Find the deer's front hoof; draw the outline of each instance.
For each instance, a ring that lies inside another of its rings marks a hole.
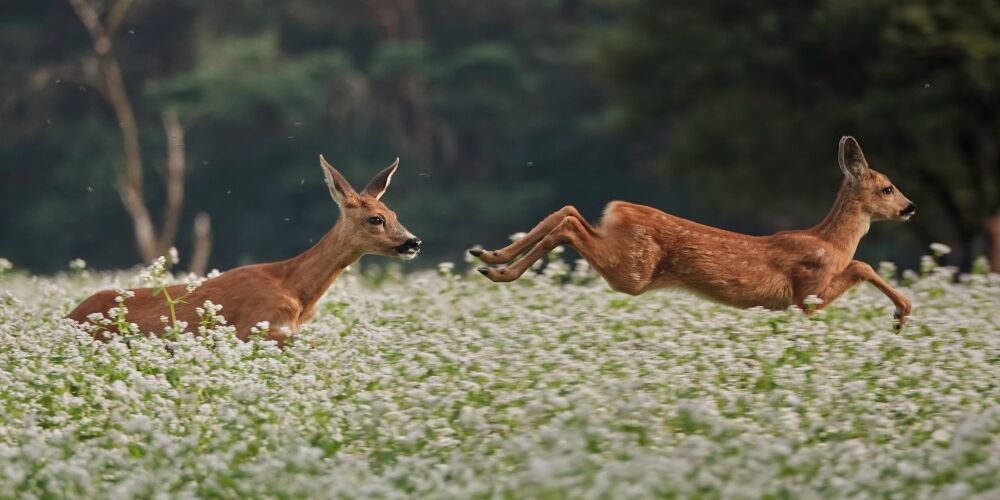
[[[902,329],[906,322],[907,314],[905,314],[901,311],[897,309],[893,315],[894,320],[893,323],[894,330],[898,332]]]
[[[482,256],[485,252],[485,250],[479,247],[475,247],[468,250],[468,253],[474,257],[478,257]]]

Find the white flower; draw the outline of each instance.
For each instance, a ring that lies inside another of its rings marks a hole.
[[[177,264],[179,261],[179,253],[176,247],[170,247],[169,251],[170,263],[173,264]]]
[[[76,258],[69,262],[69,268],[74,271],[80,271],[84,270],[87,266],[86,261],[80,258]]]
[[[930,249],[934,255],[938,257],[946,255],[951,252],[951,248],[943,243],[934,242],[930,244]]]
[[[194,280],[186,285],[186,289],[187,293],[192,293],[202,285],[203,285],[206,280],[205,278],[202,278]]]
[[[803,299],[803,303],[807,305],[819,305],[825,302],[819,297],[815,295],[810,295]]]
[[[7,271],[8,271],[13,268],[13,266],[12,262],[5,258],[0,258],[0,274],[2,274]]]
[[[453,262],[442,262],[438,264],[438,269],[441,274],[450,274],[453,270],[455,266]]]
[[[631,297],[610,291],[602,279],[535,279],[512,286],[456,277],[432,268],[372,285],[363,275],[344,275],[318,302],[298,341],[279,349],[274,342],[241,342],[220,315],[198,326],[197,335],[137,336],[94,314],[109,342],[97,342],[59,319],[85,294],[135,280],[121,273],[92,273],[74,278],[19,275],[2,279],[0,306],[0,385],[8,396],[0,399],[7,418],[0,427],[0,487],[33,499],[63,492],[88,497],[198,496],[295,497],[609,497],[815,497],[817,492],[868,497],[985,497],[1000,487],[995,452],[1000,411],[991,382],[999,378],[1000,275],[904,274],[901,279],[920,312],[899,334],[891,329],[892,305],[874,286],[856,286],[823,314],[808,318],[799,311],[741,310],[666,289]],[[220,313],[222,306],[203,299],[178,306],[178,313],[197,306],[204,317]],[[253,329],[277,330],[287,324],[260,322]],[[121,301],[114,313],[139,302]],[[565,262],[546,272],[567,272]],[[157,333],[181,333],[161,326]]]
[[[267,321],[260,321],[255,326],[251,327],[251,333],[256,334],[265,334],[269,331],[270,327],[270,323]]]
[[[526,232],[517,232],[510,235],[509,234],[509,239],[512,241],[516,241],[521,239],[525,237],[527,234]]]

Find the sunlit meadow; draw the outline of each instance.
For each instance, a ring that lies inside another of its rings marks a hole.
[[[245,496],[387,498],[404,497],[499,498],[793,497],[1000,498],[1000,276],[980,273],[960,277],[926,259],[922,270],[897,277],[916,309],[902,333],[893,332],[891,303],[871,286],[861,285],[818,314],[731,309],[687,294],[664,291],[633,297],[612,292],[584,266],[556,262],[535,276],[501,286],[443,263],[439,270],[406,274],[365,264],[346,273],[322,299],[318,313],[292,347],[282,351],[267,341],[238,342],[224,325],[201,336],[98,343],[61,317],[93,290],[139,285],[139,272],[95,273],[76,261],[65,274],[36,278],[2,265],[0,282],[0,496],[29,498]]]

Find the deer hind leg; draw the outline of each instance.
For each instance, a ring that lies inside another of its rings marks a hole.
[[[568,217],[577,219],[589,233],[597,235],[595,230],[585,221],[575,207],[567,205],[545,218],[528,233],[523,237],[504,248],[498,250],[488,251],[478,248],[469,250],[470,254],[477,257],[486,264],[501,264],[508,263],[550,234],[562,221]]]
[[[521,259],[509,267],[494,268],[482,267],[477,269],[494,282],[508,282],[516,280],[538,260],[560,245],[569,245],[579,252],[584,259],[599,273],[612,288],[618,291],[635,295],[642,292],[646,283],[624,279],[611,256],[612,250],[606,238],[575,217],[565,217],[549,234],[545,236]]]
[[[820,309],[828,305],[849,289],[863,281],[868,281],[885,294],[895,305],[894,319],[898,320],[897,328],[902,326],[912,311],[912,303],[901,293],[879,276],[869,264],[855,260],[850,263],[846,269],[832,279],[826,287],[816,295],[824,301],[815,308]],[[804,310],[808,310],[803,301],[806,297],[807,293],[796,293],[796,304]]]

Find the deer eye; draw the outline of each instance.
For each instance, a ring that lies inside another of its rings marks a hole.
[[[372,225],[380,225],[384,224],[384,219],[380,216],[373,216],[368,219],[368,223]]]
[[[891,195],[893,192],[893,187],[891,186],[884,188],[881,190],[882,194],[887,195]]]

